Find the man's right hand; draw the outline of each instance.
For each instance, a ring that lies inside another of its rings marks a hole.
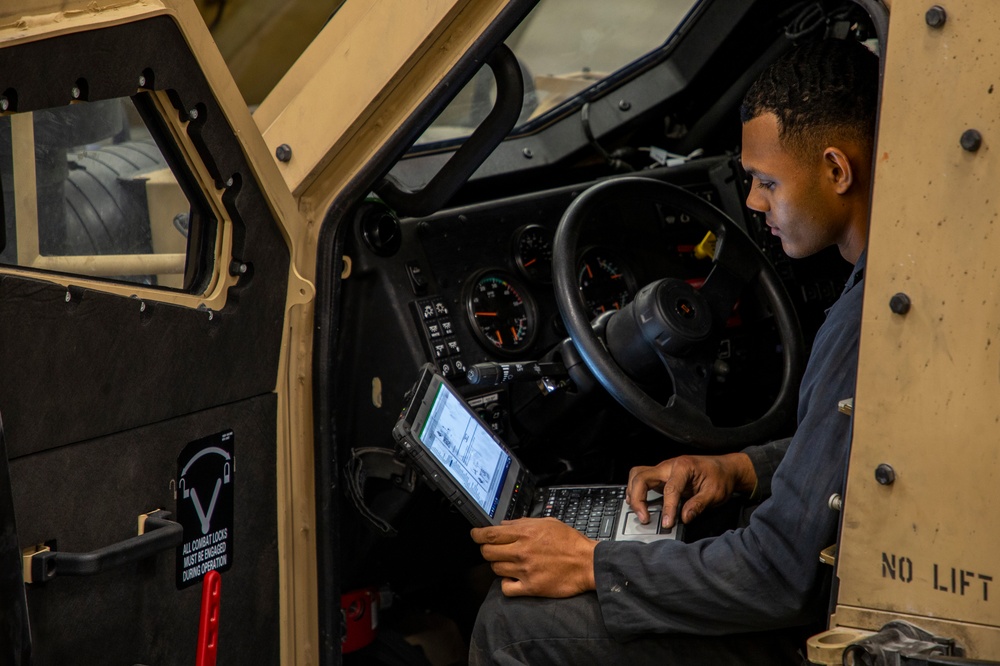
[[[742,452],[717,456],[682,456],[665,461],[653,467],[635,467],[630,472],[626,498],[628,503],[642,523],[650,521],[646,499],[648,490],[657,490],[663,493],[662,524],[666,529],[674,526],[678,507],[684,497],[689,498],[684,502],[681,521],[687,524],[708,507],[725,502],[735,491],[752,492],[756,484],[756,475],[749,457]]]

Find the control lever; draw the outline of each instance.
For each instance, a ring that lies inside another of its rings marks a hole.
[[[489,362],[474,364],[467,369],[467,379],[470,384],[477,385],[494,386],[517,380],[549,379],[569,376],[567,369],[562,363],[553,361],[529,361],[514,363],[501,363]]]

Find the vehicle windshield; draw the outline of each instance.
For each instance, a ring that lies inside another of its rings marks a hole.
[[[547,115],[598,89],[598,84],[613,78],[644,56],[666,44],[698,0],[624,0],[617,2],[602,0],[539,0],[537,5],[506,42],[521,64],[524,75],[524,102],[515,133]],[[468,137],[492,109],[495,93],[495,80],[489,68],[485,66],[462,90],[415,144],[415,149],[443,142],[450,143]]]

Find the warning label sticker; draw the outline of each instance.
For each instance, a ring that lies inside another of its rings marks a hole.
[[[176,584],[179,589],[195,584],[208,572],[214,570],[221,572],[229,569],[233,560],[233,521],[235,464],[233,452],[233,430],[223,432],[191,442],[183,449],[178,459],[176,520],[183,526],[184,538],[176,557]]]

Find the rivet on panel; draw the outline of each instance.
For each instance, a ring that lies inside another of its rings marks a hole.
[[[276,148],[275,154],[277,159],[281,162],[285,163],[289,162],[292,156],[292,149],[290,145],[286,143],[283,143]]]
[[[877,466],[875,470],[875,479],[879,484],[888,486],[893,484],[895,480],[895,474],[894,469],[889,465],[884,463]]]
[[[934,4],[925,14],[925,18],[927,25],[933,28],[941,28],[946,23],[947,15],[943,7]]]
[[[911,305],[910,298],[904,293],[897,293],[891,297],[889,306],[892,312],[899,315],[904,315],[909,312]]]
[[[975,152],[979,150],[982,144],[982,134],[977,130],[973,129],[969,129],[962,133],[960,140],[960,144],[963,149],[970,152]]]

